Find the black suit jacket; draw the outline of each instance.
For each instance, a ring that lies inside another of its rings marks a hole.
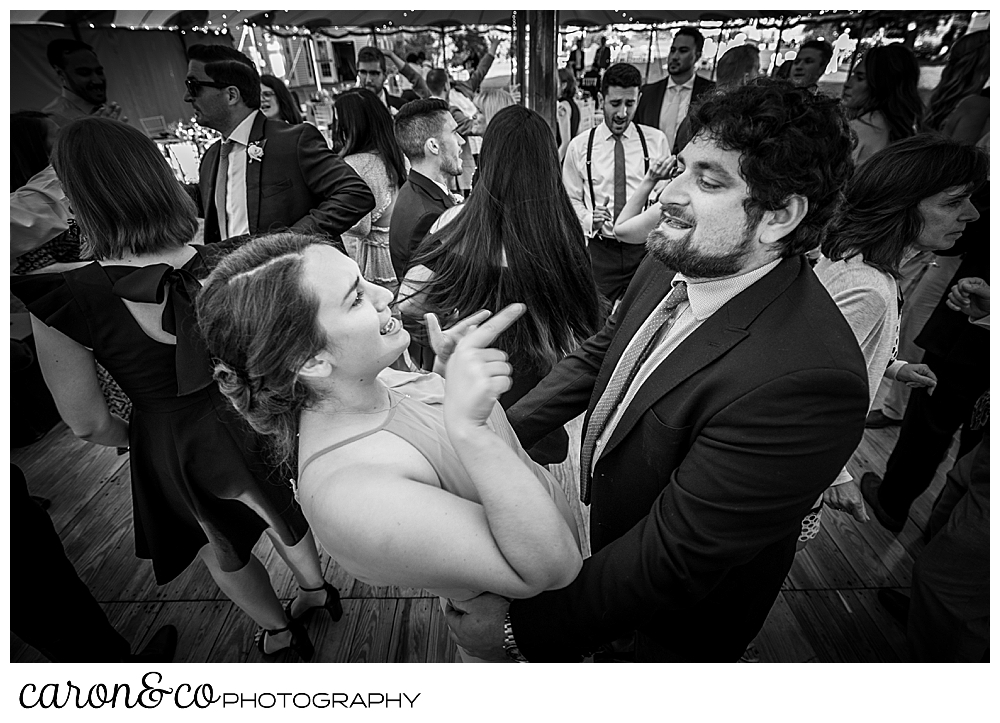
[[[314,126],[305,123],[293,125],[269,119],[259,112],[254,121],[249,139],[250,144],[259,144],[263,152],[261,160],[248,159],[246,175],[249,233],[253,235],[286,229],[307,234],[326,235],[339,240],[340,234],[350,228],[375,207],[375,199],[365,181],[347,164],[331,151],[322,135]],[[199,194],[201,214],[205,220],[205,243],[221,241],[214,196],[219,162],[220,142],[208,148],[200,167]]]
[[[389,236],[391,261],[397,278],[402,280],[412,254],[439,216],[447,209],[455,205],[450,195],[438,186],[434,181],[420,173],[411,169],[406,182],[399,191],[390,223],[390,232]]]
[[[803,258],[788,258],[717,311],[681,343],[642,386],[621,419],[597,463],[592,486],[591,527],[592,554],[571,586],[510,604],[510,614],[519,648],[532,661],[571,661],[633,630],[669,652],[670,659],[735,661],[759,631],[789,569],[803,517],[847,461],[862,437],[868,402],[866,365],[849,325]],[[668,291],[672,273],[650,255],[638,270],[619,307],[604,329],[557,365],[539,385],[507,412],[524,446],[587,409],[586,424],[628,342]]]
[[[634,119],[638,123],[659,128],[659,117],[664,96],[666,92],[669,76],[656,82],[642,86],[642,91]],[[716,84],[712,81],[706,79],[695,73],[691,99],[689,108],[693,106],[703,94],[713,89]],[[689,138],[685,138],[683,145],[678,145],[681,138],[681,129],[683,121],[678,123],[678,130],[675,134],[674,146],[671,152],[675,154],[684,146]]]

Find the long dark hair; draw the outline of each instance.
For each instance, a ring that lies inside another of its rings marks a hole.
[[[387,173],[398,189],[406,181],[406,171],[402,153],[395,139],[392,119],[388,111],[375,94],[364,88],[352,88],[337,96],[334,101],[337,118],[337,133],[343,145],[340,155],[344,156],[367,152],[375,153],[381,157],[386,168]]]
[[[912,136],[915,132],[915,125],[924,110],[917,88],[920,72],[918,63],[912,51],[900,44],[875,47],[868,51],[862,61],[865,67],[868,96],[864,106],[854,111],[858,117],[877,111],[881,113],[888,126],[890,143]]]
[[[53,156],[54,167],[73,209],[89,250],[97,259],[118,259],[126,253],[141,254],[182,246],[192,239],[198,227],[195,204],[177,180],[158,147],[143,134],[125,123],[104,118],[86,117],[73,122],[60,131]]]
[[[483,139],[479,180],[463,209],[453,221],[421,242],[410,265],[424,264],[435,271],[431,280],[419,288],[421,309],[436,313],[444,326],[479,309],[499,310],[511,302],[526,302],[527,316],[497,338],[497,347],[507,352],[516,368],[544,373],[557,361],[597,331],[600,321],[600,308],[583,233],[562,182],[557,150],[549,127],[538,113],[517,105],[500,110],[490,122]]]
[[[276,465],[292,474],[301,411],[320,400],[316,390],[300,380],[297,372],[309,358],[326,347],[328,342],[317,322],[319,299],[302,284],[303,252],[312,245],[333,245],[323,238],[290,233],[257,237],[222,259],[206,280],[196,301],[196,312],[200,331],[213,360],[215,381],[236,410],[266,442]]]
[[[581,118],[579,109],[575,101],[577,87],[575,75],[567,68],[561,68],[558,72],[559,80],[566,83],[566,87],[563,93],[560,95],[559,100],[566,101],[570,104],[570,135],[572,139],[578,133]],[[562,140],[557,127],[557,143],[561,144]]]
[[[947,117],[962,98],[981,91],[990,75],[989,62],[989,30],[966,34],[956,41],[949,52],[947,62],[941,74],[940,81],[931,96],[922,125],[922,129],[929,132],[941,130]]]
[[[10,123],[11,177],[10,193],[12,193],[23,186],[35,175],[44,169],[49,163],[48,134],[47,114],[36,111],[21,111],[11,114]]]
[[[988,157],[980,149],[953,141],[937,135],[920,134],[889,145],[873,155],[859,167],[845,188],[845,199],[822,246],[823,255],[835,261],[862,253],[866,264],[898,278],[901,261],[908,248],[919,236],[924,225],[918,206],[921,201],[952,187],[976,186],[985,181],[989,165]]]
[[[279,118],[284,121],[290,124],[299,124],[303,122],[302,116],[298,106],[288,88],[282,80],[272,75],[260,75],[260,83],[274,91],[279,110]]]

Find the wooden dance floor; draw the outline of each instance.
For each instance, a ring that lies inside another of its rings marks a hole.
[[[150,563],[134,556],[127,456],[118,456],[114,450],[78,441],[62,423],[28,448],[11,450],[12,461],[23,469],[32,493],[52,498],[50,514],[72,562],[117,629],[138,648],[164,623],[175,624],[180,634],[175,662],[263,662],[252,642],[255,624],[223,596],[199,562],[167,586],[156,586]],[[825,511],[820,535],[799,554],[756,644],[761,662],[894,662],[905,660],[904,632],[876,601],[876,588],[887,587],[908,591],[913,560],[923,547],[921,536],[934,497],[954,461],[955,444],[928,492],[914,504],[907,526],[897,539],[874,521],[862,525],[843,514]],[[309,631],[317,651],[313,662],[453,662],[457,659],[437,599],[416,588],[372,588],[353,579],[326,555],[320,555],[328,578],[341,592],[346,613],[335,625],[319,610],[309,621]],[[882,471],[899,429],[868,430],[848,469],[858,478],[867,469]],[[283,601],[295,595],[294,580],[264,536],[257,548]],[[578,457],[571,449],[570,459],[554,471],[572,495],[576,492]],[[44,662],[45,658],[11,634],[11,662]],[[579,419],[569,427],[578,449],[581,423]]]

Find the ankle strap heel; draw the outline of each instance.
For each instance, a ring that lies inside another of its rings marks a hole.
[[[314,648],[306,630],[300,620],[294,620],[289,617],[287,625],[281,628],[268,630],[260,627],[255,634],[255,642],[258,649],[265,661],[272,662],[282,650],[290,649],[299,655],[304,662],[310,662],[314,654]],[[270,653],[265,651],[265,640],[268,635],[276,635],[287,631],[291,632],[291,643],[286,647]]]
[[[304,588],[300,586],[300,590],[304,592],[318,592],[322,590],[326,591],[326,600],[321,606],[317,606],[310,608],[297,619],[301,620],[312,611],[321,607],[329,613],[332,622],[337,622],[343,617],[343,609],[339,591],[330,583],[325,580],[322,586],[315,588]],[[287,617],[291,620],[291,601],[285,607]]]

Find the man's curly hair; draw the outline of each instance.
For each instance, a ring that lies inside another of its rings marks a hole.
[[[842,199],[842,189],[853,173],[852,151],[855,141],[839,100],[795,87],[790,82],[758,77],[745,85],[718,90],[708,94],[691,114],[692,137],[702,134],[724,149],[741,153],[740,170],[750,192],[744,206],[751,221],[759,221],[765,211],[781,209],[791,195],[798,194],[808,198],[808,211],[799,226],[781,241],[783,257],[791,257],[812,250],[821,244],[827,227]]]

